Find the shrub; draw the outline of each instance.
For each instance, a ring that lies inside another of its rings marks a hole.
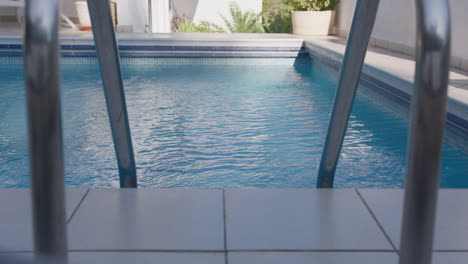
[[[293,7],[284,0],[264,0],[262,8],[262,19],[263,25],[265,32],[270,33],[290,33],[292,30],[291,15],[291,11],[294,11]]]
[[[230,2],[229,9],[230,18],[227,18],[222,15],[220,15],[225,24],[226,28],[232,33],[261,33],[265,32],[264,27],[262,24],[262,17],[259,15],[249,11],[242,11],[236,2]],[[226,31],[220,26],[208,21],[201,21],[198,25],[189,19],[183,16],[181,17],[176,17],[172,19],[172,32],[210,32],[223,33]],[[277,21],[273,20],[269,27],[273,30],[280,30],[283,32],[290,32],[291,25],[290,12],[283,12],[278,16]],[[285,29],[282,29],[283,25],[283,20],[289,22],[289,25],[286,25]],[[277,1],[284,1],[282,0],[274,0]],[[275,31],[268,31],[273,32]]]
[[[222,15],[221,16],[228,30],[232,33],[263,33],[264,31],[261,21],[260,16],[252,12],[246,11],[241,10],[236,2],[230,2],[229,6],[230,20]]]
[[[196,27],[198,31],[196,32],[200,32],[217,33],[224,33],[225,31],[222,27],[217,25],[214,23],[207,21],[200,21],[199,25]]]
[[[341,0],[287,0],[288,4],[292,6],[294,10],[301,11],[318,11],[335,10],[338,5],[339,5],[340,1]]]
[[[188,32],[219,33],[223,33],[225,32],[223,28],[218,26],[215,24],[208,21],[201,21],[198,25],[192,21],[187,18],[182,18],[178,17],[172,20],[172,31],[175,32]]]
[[[190,20],[186,18],[177,18],[179,19],[174,19],[172,25],[172,31],[175,32],[197,32],[195,23]]]
[[[335,10],[341,0],[263,0],[262,13],[262,17],[263,25],[265,32],[272,33],[289,33],[292,31],[291,16],[291,11],[318,11]]]

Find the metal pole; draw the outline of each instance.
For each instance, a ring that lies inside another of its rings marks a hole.
[[[321,161],[318,173],[317,188],[332,188],[336,169],[351,110],[358,84],[369,40],[375,20],[379,4],[379,0],[358,0],[356,4],[353,20],[348,38],[346,49],[340,73],[337,89],[335,96],[326,138],[322,154]]]
[[[119,171],[121,188],[137,188],[137,181],[134,154],[133,150],[123,85],[120,67],[119,53],[116,39],[108,0],[88,0],[88,7],[90,14],[98,58],[100,66],[110,122]]]
[[[415,89],[411,106],[411,119],[409,133],[408,159],[400,253],[400,264],[430,264],[431,262],[437,199],[438,195],[441,153],[446,114],[447,91],[450,60],[450,47],[451,37],[449,4],[447,0],[416,0],[418,33],[417,34],[417,49],[415,83]]]
[[[59,0],[26,0],[25,13],[26,22],[24,40],[24,58],[28,121],[30,161],[32,209],[34,236],[34,248],[37,259],[41,262],[48,263],[67,263],[67,248],[64,189],[64,173],[62,140],[59,68],[59,40],[58,35],[59,13]]]
[[[148,17],[149,29],[149,33],[153,33],[153,15],[152,4],[152,0],[148,0],[147,2],[148,10]]]

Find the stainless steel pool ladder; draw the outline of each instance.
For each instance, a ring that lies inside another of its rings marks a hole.
[[[137,183],[136,168],[127,110],[120,65],[120,58],[110,8],[109,0],[87,0],[91,19],[97,55],[99,63],[111,128],[119,172],[121,188],[137,188]]]
[[[407,170],[401,242],[400,259],[400,264],[426,264],[431,262],[436,205],[439,186],[441,151],[446,115],[446,108],[451,36],[449,4],[447,0],[415,0],[417,13],[417,38],[416,61],[415,88],[412,98],[408,147]],[[317,188],[332,188],[336,169],[352,106],[358,85],[366,51],[378,9],[379,0],[357,0],[352,24],[349,35],[332,110],[326,139],[319,169],[317,183]]]
[[[26,0],[25,13],[26,22],[24,40],[24,58],[28,121],[30,162],[32,211],[34,236],[34,248],[38,261],[46,263],[65,263],[67,259],[67,247],[64,190],[64,173],[62,139],[60,91],[59,42],[58,32],[59,14],[59,0]]]
[[[58,22],[59,0],[32,0],[26,2],[26,20],[24,54],[30,150],[31,184],[35,255],[49,263],[67,263],[67,258],[62,137],[60,99]],[[400,256],[400,264],[431,264],[431,258],[440,164],[441,148],[444,126],[450,52],[450,33],[449,10],[447,0],[416,0],[418,23],[416,77],[411,109],[411,124],[409,140],[407,179]],[[121,180],[121,187],[136,187],[136,174],[121,75],[118,51],[110,13],[108,0],[88,0],[109,113]],[[378,0],[358,0],[346,50],[321,165],[318,188],[332,187],[335,170],[365,54],[377,10]]]
[[[120,57],[114,30],[111,13],[109,7],[109,0],[87,0],[91,19],[96,50],[99,63],[111,128],[120,179],[120,188],[137,188],[137,183],[136,168],[128,117],[126,103],[120,66]],[[56,1],[41,0],[37,3],[50,4],[55,3]],[[33,15],[39,11],[30,10]],[[36,5],[31,3],[29,6]]]
[[[28,0],[25,7],[26,17],[24,44],[25,84],[26,88],[28,120],[32,205],[35,255],[40,263],[67,263],[67,248],[64,185],[64,174],[61,117],[60,89],[59,44],[58,30],[59,14],[59,0]],[[120,187],[137,187],[135,163],[121,74],[119,56],[108,0],[87,0],[92,22],[93,30],[103,83],[120,176]]]

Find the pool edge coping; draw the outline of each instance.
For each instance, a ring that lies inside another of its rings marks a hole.
[[[374,86],[376,86],[382,89],[403,101],[409,104],[412,96],[414,86],[413,83],[400,77],[388,70],[369,63],[365,61],[363,67],[361,77],[360,84],[368,86],[369,82]],[[323,37],[319,40],[309,39],[304,39],[304,45],[305,49],[312,58],[329,67],[336,71],[339,71],[341,66],[342,60],[344,56],[344,51],[340,51],[320,44],[321,39],[323,42]],[[464,133],[468,133],[468,101],[464,102],[449,95],[447,103],[447,122],[455,127]],[[374,52],[367,50],[368,54]],[[456,88],[450,85],[449,85],[449,88]]]

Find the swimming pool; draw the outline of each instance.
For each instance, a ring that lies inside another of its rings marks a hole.
[[[336,74],[318,63],[282,63],[282,59],[214,59],[200,58],[191,60],[147,58],[143,59],[123,59],[122,67],[140,187],[196,187],[219,188],[245,187],[274,188],[314,188],[320,158],[336,83]],[[118,174],[97,60],[90,58],[64,58],[62,62],[63,118],[66,185],[70,187],[118,187]],[[402,187],[406,160],[407,120],[399,113],[387,108],[373,91],[361,89],[356,98],[336,175],[335,187],[375,187],[381,188]],[[14,62],[1,58],[0,113],[0,187],[29,187],[27,141],[22,67],[20,61]],[[468,156],[455,146],[444,144],[441,187],[468,187]]]

